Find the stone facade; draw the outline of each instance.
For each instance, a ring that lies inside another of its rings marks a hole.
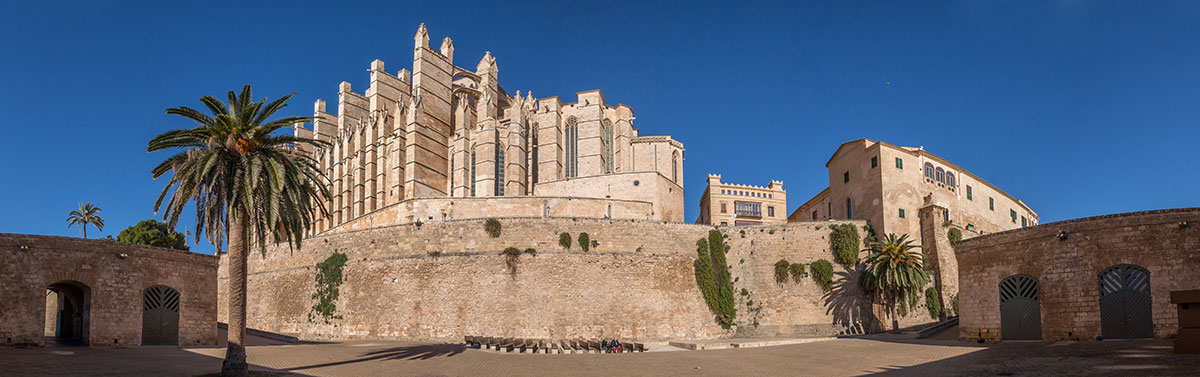
[[[857,289],[855,273],[835,266],[835,290],[827,295],[812,279],[776,284],[772,265],[782,257],[799,264],[834,258],[829,246],[830,223],[792,223],[719,229],[727,235],[731,250],[727,258],[733,271],[735,291],[746,289],[747,295],[738,295],[738,327],[727,331],[716,324],[696,285],[692,264],[696,257],[696,241],[705,236],[712,226],[625,220],[535,218],[500,218],[502,233],[494,239],[485,232],[482,220],[450,220],[420,225],[409,224],[334,233],[306,239],[302,250],[289,250],[285,244],[269,247],[265,257],[255,253],[250,257],[248,327],[293,335],[306,339],[374,339],[453,340],[468,335],[552,338],[613,336],[637,340],[700,339],[734,336],[823,335],[861,332],[872,327],[869,304]],[[311,320],[316,266],[335,252],[348,255],[336,305],[337,320]],[[537,255],[521,255],[516,274],[512,274],[499,252],[508,247],[536,249]],[[577,238],[586,231],[595,245],[586,252],[579,248]],[[569,232],[574,242],[568,250],[559,246],[559,234]],[[222,297],[226,291],[223,277],[219,289]]]
[[[313,233],[347,230],[340,227],[386,207],[395,212],[391,224],[417,222],[422,214],[406,212],[407,206],[393,206],[404,201],[431,198],[554,196],[649,201],[654,220],[682,222],[683,145],[667,136],[641,136],[633,124],[633,110],[625,105],[608,106],[599,90],[579,92],[577,102],[563,104],[558,97],[535,99],[530,92],[511,94],[498,85],[498,64],[488,51],[472,71],[454,64],[454,45],[448,36],[437,50],[430,48],[428,33],[423,23],[415,35],[413,70],[401,69],[394,75],[387,73],[381,60],[370,63],[370,87],[362,94],[352,92],[349,82],[340,83],[337,114],[329,113],[324,100],[316,101],[312,130],[296,124],[295,135],[329,142],[332,146],[311,150],[304,146],[299,151],[313,156],[327,176],[332,198],[324,204],[332,214],[318,223]],[[654,184],[635,190],[617,189],[600,196],[589,188],[616,184],[634,186],[638,181]],[[569,217],[594,217],[590,211]],[[484,216],[505,216],[498,211]]]
[[[700,213],[696,221],[697,224],[721,225],[755,225],[787,222],[786,208],[787,210],[786,195],[781,181],[771,181],[767,187],[725,183],[721,183],[721,176],[710,174],[705,191],[700,200]]]
[[[1128,213],[1071,220],[976,237],[958,245],[959,296],[961,313],[959,338],[999,340],[1002,335],[999,284],[1006,278],[1021,274],[1038,279],[1040,308],[1041,337],[1046,340],[1094,340],[1102,334],[1099,282],[1099,275],[1110,267],[1125,264],[1140,266],[1149,272],[1153,333],[1154,337],[1169,337],[1177,332],[1178,320],[1175,306],[1169,303],[1169,292],[1200,288],[1196,278],[1200,265],[1200,207]]]
[[[167,286],[179,292],[178,345],[216,345],[217,257],[195,253],[102,240],[89,240],[74,238],[0,233],[0,340],[7,344],[44,345],[45,335],[53,336],[57,327],[65,333],[72,333],[84,344],[95,346],[135,346],[142,343],[144,296],[146,289],[157,286]],[[64,307],[63,323],[56,323],[54,311]]]

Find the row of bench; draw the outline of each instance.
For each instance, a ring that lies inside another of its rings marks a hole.
[[[482,349],[524,353],[562,354],[579,353],[603,353],[602,342],[598,340],[568,339],[553,340],[541,339],[506,338],[492,337],[465,336],[464,341],[468,346]],[[624,352],[646,352],[645,343],[629,342],[622,342],[621,344]]]

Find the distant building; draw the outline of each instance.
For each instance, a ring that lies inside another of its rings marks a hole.
[[[752,225],[774,223],[786,223],[786,193],[782,187],[782,182],[772,180],[767,187],[722,183],[720,175],[709,174],[708,179],[708,186],[700,200],[700,214],[696,222],[700,224],[723,225]]]
[[[942,219],[933,219],[962,229],[966,237],[1035,225],[1039,222],[1037,214],[1024,203],[975,175],[921,148],[901,147],[878,141],[859,139],[842,144],[828,161],[829,186],[802,205],[789,216],[789,221],[804,221],[838,219],[866,219],[877,233],[907,234],[914,239],[921,240],[921,228],[918,213],[923,207],[934,206],[943,208]]]

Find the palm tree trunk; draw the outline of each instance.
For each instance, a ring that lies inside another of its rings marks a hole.
[[[82,224],[81,223],[81,227],[83,235],[84,238],[87,239],[86,230],[86,223]]]
[[[228,322],[228,345],[226,355],[222,367],[222,377],[243,377],[248,376],[248,365],[246,359],[246,351],[244,342],[246,333],[247,275],[247,257],[249,244],[247,240],[247,214],[244,208],[239,208],[239,213],[235,216],[231,216],[228,246]]]

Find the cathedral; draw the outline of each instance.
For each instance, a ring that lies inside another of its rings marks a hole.
[[[340,83],[336,114],[329,112],[325,100],[316,100],[312,129],[296,124],[295,135],[330,142],[330,147],[300,150],[316,159],[328,178],[331,198],[326,204],[331,216],[317,223],[314,234],[388,225],[486,217],[567,217],[683,221],[683,145],[669,136],[640,136],[634,125],[633,109],[623,104],[607,105],[600,90],[578,92],[576,102],[564,103],[556,96],[535,99],[530,91],[510,93],[499,85],[497,60],[488,51],[472,71],[455,65],[453,40],[446,36],[437,51],[429,47],[429,33],[423,23],[415,34],[413,70],[401,69],[394,75],[386,72],[382,60],[370,62],[370,86],[362,95],[353,91],[349,82]]]

